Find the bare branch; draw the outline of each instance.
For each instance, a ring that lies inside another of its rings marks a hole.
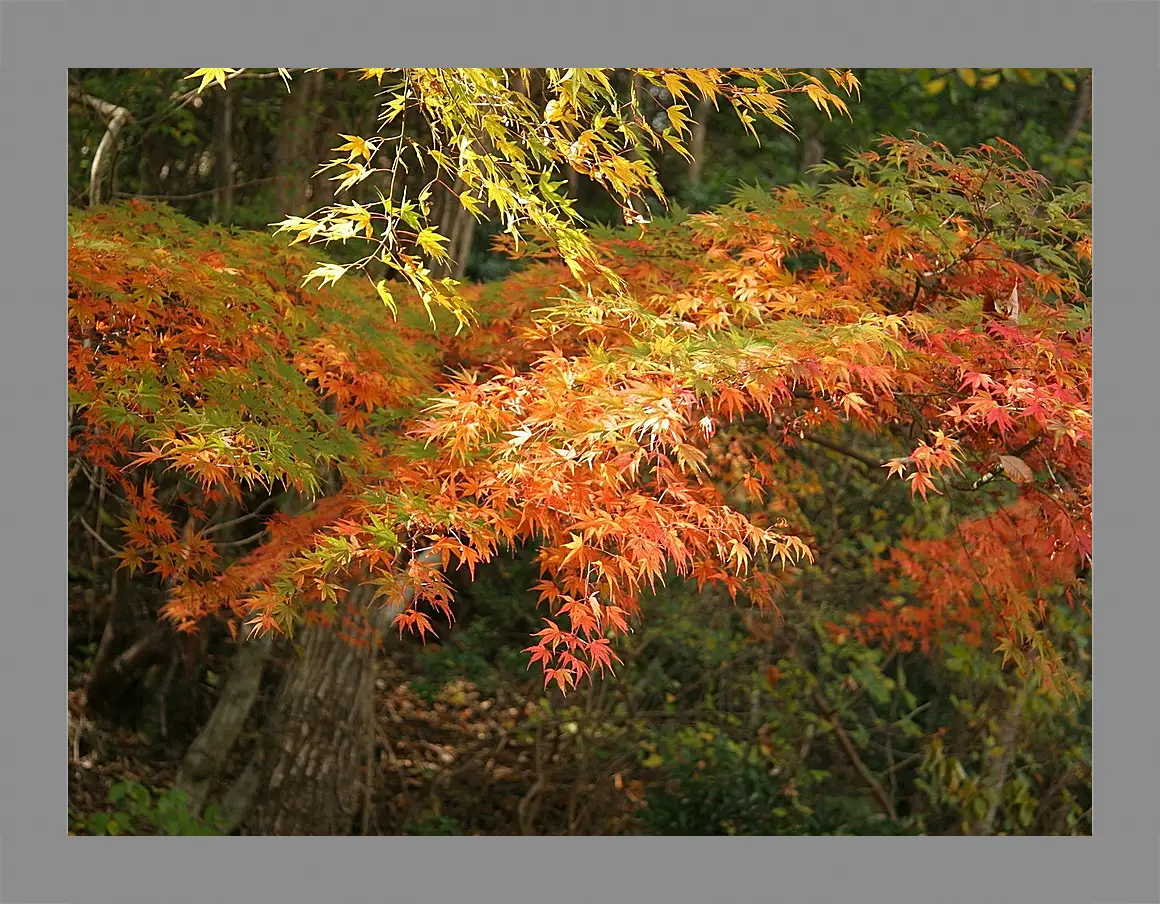
[[[1092,74],[1088,73],[1078,90],[1076,102],[1071,119],[1061,143],[1059,154],[1061,160],[1079,132],[1085,121],[1091,115],[1092,103]]]
[[[90,178],[90,205],[96,206],[104,201],[103,183],[107,174],[111,167],[112,154],[118,135],[125,124],[134,121],[131,113],[124,108],[84,93],[79,87],[70,85],[68,90],[70,99],[90,107],[107,120],[106,130],[95,152],[91,167]]]
[[[806,432],[802,438],[809,442],[836,452],[860,463],[869,468],[876,469],[882,467],[883,463],[875,460],[855,450],[850,449],[817,434]]]
[[[79,520],[84,529],[112,556],[118,556],[119,552],[112,546],[92,527],[88,524],[81,515]]]

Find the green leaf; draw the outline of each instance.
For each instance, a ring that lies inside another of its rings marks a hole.
[[[420,231],[416,238],[417,244],[430,256],[436,261],[446,260],[448,256],[441,243],[445,243],[449,240],[432,228],[428,227]]]

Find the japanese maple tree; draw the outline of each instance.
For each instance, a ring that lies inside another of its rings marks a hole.
[[[510,251],[534,260],[503,282],[441,294],[420,275],[367,288],[298,249],[210,230],[194,242],[174,217],[144,206],[77,216],[70,232],[70,405],[81,428],[69,440],[78,465],[112,474],[126,505],[121,558],[126,568],[152,568],[170,585],[166,614],[185,628],[222,614],[257,631],[287,631],[313,603],[334,606],[355,578],[373,583],[382,598],[407,600],[396,625],[426,635],[455,610],[447,570],[477,567],[507,545],[536,545],[546,622],[528,652],[562,690],[616,662],[615,638],[632,627],[640,592],[671,575],[717,584],[767,609],[812,555],[783,476],[788,451],[800,442],[824,443],[866,460],[836,437],[851,429],[895,450],[875,465],[884,480],[903,478],[920,501],[937,494],[960,500],[963,515],[944,537],[914,537],[882,563],[898,578],[900,596],[834,630],[927,647],[950,635],[995,644],[1045,682],[1067,682],[1038,624],[1047,603],[1084,581],[1091,556],[1091,457],[1090,188],[1053,191],[1002,141],[955,156],[940,146],[886,138],[879,149],[850,159],[843,182],[740,192],[735,203],[705,214],[647,224],[561,248],[567,230],[550,217],[527,224]],[[291,487],[316,504],[273,516],[244,556],[230,559],[211,542],[215,525],[272,488]],[[424,322],[438,298],[474,333],[430,329]],[[335,277],[314,290],[299,284],[307,273]]]

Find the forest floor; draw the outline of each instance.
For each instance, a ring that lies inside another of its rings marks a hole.
[[[596,768],[577,752],[576,740],[551,719],[536,727],[536,701],[502,686],[485,696],[473,683],[454,679],[435,691],[419,692],[406,680],[413,675],[405,654],[380,659],[376,696],[377,711],[375,751],[370,776],[370,807],[364,806],[352,829],[355,834],[496,835],[533,834],[622,834],[633,829],[633,814],[640,805],[641,782],[627,777],[635,763],[624,763],[625,772]],[[130,781],[161,791],[173,786],[184,750],[183,742],[149,742],[134,730],[85,713],[82,692],[78,687],[69,694],[69,804],[71,833],[86,834],[85,825],[95,814],[110,811],[109,791],[117,782]],[[240,745],[226,771],[229,777],[240,773],[245,764],[245,745]]]

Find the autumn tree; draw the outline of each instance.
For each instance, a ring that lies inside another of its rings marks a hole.
[[[282,582],[276,571],[394,468],[395,421],[428,391],[436,347],[392,328],[389,341],[347,294],[341,303],[284,283],[279,255],[262,262],[258,246],[226,241],[221,233],[192,239],[187,226],[136,206],[136,225],[103,212],[77,226],[70,249],[73,351],[73,477],[82,470],[96,498],[98,527],[85,523],[86,533],[133,572],[143,566],[158,574],[166,587],[166,613],[190,630],[225,608],[246,620],[255,614],[235,607],[249,590]],[[469,313],[450,278],[435,278],[429,268],[447,260],[441,234],[428,224],[433,181],[413,201],[392,191],[407,152],[424,153],[468,188],[452,199],[477,215],[482,199],[496,208],[514,238],[528,222],[553,240],[574,273],[600,263],[548,176],[567,154],[627,201],[658,184],[650,176],[635,118],[601,70],[548,70],[538,89],[557,95],[543,112],[531,100],[530,73],[481,70],[371,70],[363,77],[397,76],[399,90],[384,107],[385,121],[402,120],[380,206],[346,205],[282,224],[303,239],[343,240],[372,236],[376,224],[385,224],[378,261],[408,281],[429,316],[442,307],[467,324]],[[348,831],[361,756],[368,669],[387,608],[367,615],[365,592],[386,590],[401,604],[439,598],[438,579],[422,575],[445,550],[412,553],[414,527],[372,519],[381,551],[377,569],[359,556],[324,572],[331,578],[292,590],[297,602],[316,609],[271,720],[270,746],[257,754],[226,809],[252,812],[249,826],[259,832]],[[254,700],[270,648],[264,637],[242,646],[220,704],[186,759],[181,781],[200,805],[208,782],[238,736]],[[821,105],[843,103],[809,75],[793,85],[782,70],[672,71],[647,76],[708,95],[726,93],[745,122],[758,112],[776,118],[783,92],[806,91]],[[151,642],[114,654],[116,604],[88,687],[91,705],[109,696],[108,681],[149,656]],[[385,141],[348,136],[341,192],[373,174],[364,166]],[[118,474],[123,543],[113,548],[103,536],[109,473]],[[273,501],[286,510],[248,538],[233,539],[227,530],[255,519]],[[397,310],[406,290],[379,279],[373,303]],[[681,104],[672,105],[673,130],[647,136],[680,148]],[[406,131],[412,105],[426,128],[427,150]],[[239,71],[201,70],[202,85],[249,76]],[[333,283],[347,268],[326,262],[308,274]],[[430,622],[411,604],[402,619],[424,630]],[[260,548],[228,569],[223,564],[260,539]],[[256,787],[280,792],[249,808]],[[834,80],[849,93],[857,83],[835,71]],[[361,340],[341,319],[345,316],[364,327]],[[243,272],[248,281],[231,290],[223,286]],[[141,249],[144,237],[162,247]],[[264,385],[266,403],[252,393]]]
[[[659,187],[647,162],[650,146],[683,146],[693,94],[731,100],[743,122],[761,114],[778,123],[786,90],[843,109],[818,79],[770,70],[635,70],[677,99],[659,133],[602,70],[545,70],[536,89],[528,70],[365,70],[388,82],[382,136],[343,136],[339,195],[374,175],[376,155],[393,146],[390,175],[411,155],[432,161],[437,179],[415,197],[341,202],[280,224],[297,242],[364,243],[370,253],[343,265],[268,240],[201,231],[144,205],[74,217],[70,242],[70,452],[102,512],[115,491],[120,520],[117,556],[126,570],[149,569],[164,583],[164,616],[190,632],[220,619],[247,640],[218,708],[186,762],[186,783],[200,795],[242,729],[275,635],[302,640],[271,713],[269,738],[227,800],[253,832],[348,832],[357,804],[373,652],[388,623],[427,637],[455,610],[447,573],[474,569],[504,547],[535,545],[546,619],[527,653],[562,691],[617,665],[617,640],[638,619],[640,593],[673,575],[716,586],[771,613],[813,553],[783,476],[789,452],[803,442],[839,451],[889,480],[904,479],[916,498],[975,499],[947,536],[906,541],[883,566],[898,578],[899,596],[828,630],[930,648],[952,637],[1000,648],[1030,686],[1066,690],[1070,680],[1041,625],[1048,602],[1075,590],[1090,567],[1091,442],[1088,189],[1051,191],[1014,148],[999,141],[955,157],[939,145],[892,139],[848,162],[845,181],[743,193],[731,205],[680,221],[644,222],[633,200]],[[528,265],[485,289],[432,274],[449,239],[430,224],[432,193],[450,180],[464,209],[502,221],[507,250]],[[566,163],[607,186],[634,226],[604,239],[583,229],[551,174]],[[433,141],[423,148],[407,139],[408,105],[419,109]],[[277,500],[260,533],[235,541],[228,532]],[[238,71],[199,70],[204,85],[227,83]],[[890,451],[878,459],[850,444],[861,436]],[[378,266],[389,268],[370,286],[348,276]],[[832,72],[840,88],[856,88],[847,73]],[[85,534],[111,545],[87,520]]]

